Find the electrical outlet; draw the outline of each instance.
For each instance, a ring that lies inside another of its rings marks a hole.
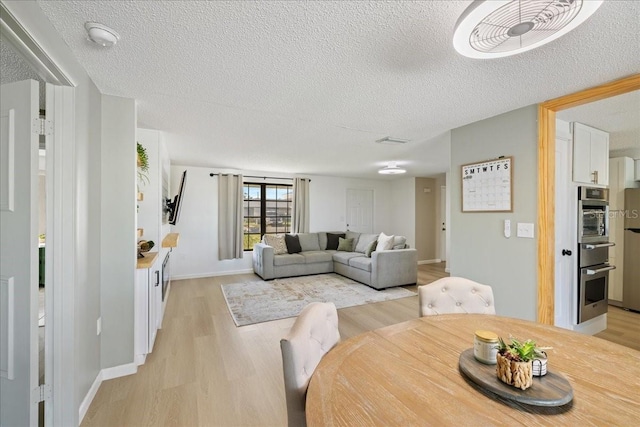
[[[97,320],[96,331],[97,329],[97,335],[98,337],[101,333],[102,325],[101,326],[102,321],[100,316]]]

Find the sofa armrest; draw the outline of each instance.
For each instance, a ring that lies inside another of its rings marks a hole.
[[[261,243],[256,243],[253,248],[253,268],[255,273],[265,280],[269,280],[275,278],[274,267],[274,248],[268,245]]]
[[[371,286],[378,289],[382,289],[388,287],[405,285],[417,283],[417,249],[399,249],[395,250],[374,251],[372,254]]]

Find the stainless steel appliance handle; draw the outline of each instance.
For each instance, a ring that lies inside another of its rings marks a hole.
[[[606,267],[605,267],[593,270],[589,269],[586,270],[586,274],[589,275],[594,275],[598,273],[609,271],[617,268],[614,266],[608,266]]]
[[[607,243],[595,244],[585,244],[584,247],[586,249],[590,249],[588,250],[600,248],[609,247],[615,246],[615,243],[611,242]]]

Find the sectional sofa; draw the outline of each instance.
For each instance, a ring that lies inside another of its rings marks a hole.
[[[291,248],[282,248],[280,242],[270,244],[263,242],[256,244],[253,249],[253,268],[255,273],[265,280],[278,278],[334,272],[377,289],[413,284],[417,283],[417,250],[407,247],[405,238],[401,236],[393,236],[393,244],[391,249],[370,251],[380,234],[364,234],[348,231],[346,232],[327,232],[303,233],[292,236],[299,242],[299,248],[292,251]],[[352,238],[352,250],[337,250],[342,248],[335,248],[336,234],[341,244]]]

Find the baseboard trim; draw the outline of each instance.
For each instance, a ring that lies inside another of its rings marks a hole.
[[[137,373],[138,366],[135,362],[133,363],[126,364],[104,369],[101,371],[102,375],[102,381],[130,375]]]
[[[90,388],[79,406],[79,419],[78,426],[82,423],[83,419],[87,412],[97,392],[103,381],[137,373],[137,366],[134,362],[129,364],[121,365],[115,367],[103,369],[99,372]]]
[[[80,405],[79,410],[79,419],[78,426],[82,423],[83,419],[87,412],[103,380],[102,370],[100,371],[96,377],[93,383],[84,398]]]
[[[623,304],[622,301],[620,301],[609,299],[608,302],[608,304],[616,307],[623,308]]]
[[[431,264],[435,263],[439,263],[443,261],[440,259],[433,259],[431,260],[422,260],[418,261],[418,265]]]
[[[446,273],[450,273],[450,268],[446,267],[445,270]]]
[[[146,359],[146,355],[139,354],[141,355],[135,355],[134,358],[134,364],[136,364],[138,366],[142,365],[145,363]]]
[[[196,274],[182,275],[172,276],[170,280],[177,280],[194,279],[211,277],[226,276],[231,275],[252,273],[254,272],[252,268],[248,269],[238,270],[231,271],[217,272],[204,273]]]

